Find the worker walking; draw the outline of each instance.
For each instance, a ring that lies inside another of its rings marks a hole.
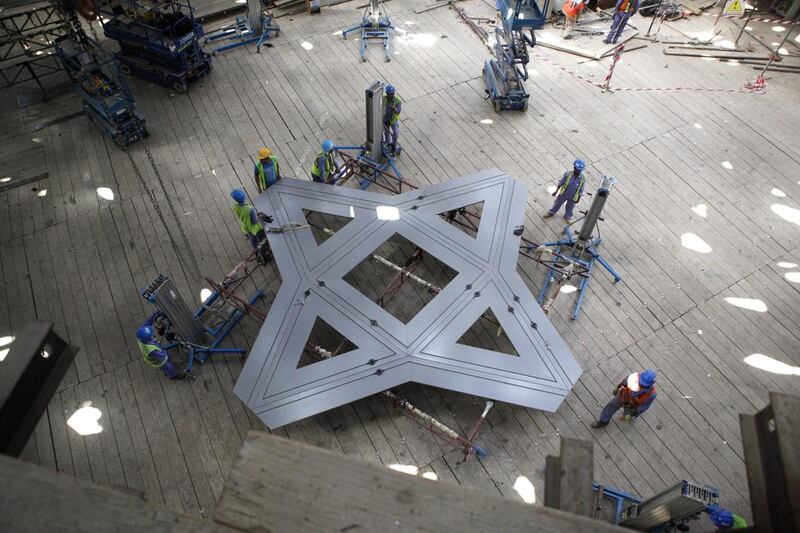
[[[574,207],[580,200],[583,193],[585,182],[585,177],[583,171],[586,165],[583,160],[579,159],[574,161],[573,172],[568,171],[563,174],[556,189],[551,196],[557,197],[550,209],[543,217],[548,218],[554,216],[559,210],[564,203],[566,203],[564,218],[568,223],[572,219]]]
[[[384,115],[383,119],[384,129],[383,142],[387,145],[390,155],[396,155],[401,151],[398,143],[399,135],[399,119],[401,111],[401,102],[393,85],[387,85],[385,89],[384,104]]]
[[[335,145],[332,140],[326,139],[321,144],[321,150],[317,155],[314,161],[311,172],[313,181],[323,183],[331,183],[332,177],[340,170],[334,156]]]
[[[566,0],[562,6],[562,12],[565,17],[562,39],[571,39],[573,36],[574,28],[581,13],[585,6],[584,0]]]
[[[263,147],[258,152],[259,161],[254,166],[254,177],[258,192],[261,193],[281,179],[280,167],[277,157],[273,155],[271,150],[267,147]]]
[[[629,18],[637,12],[639,7],[639,0],[617,0],[613,16],[613,20],[608,36],[602,41],[606,44],[616,44],[619,38],[628,22]]]
[[[631,374],[614,389],[614,396],[603,409],[599,418],[591,424],[592,429],[606,426],[617,411],[622,407],[624,411],[621,419],[628,421],[641,415],[651,406],[656,397],[656,390],[655,386],[656,374],[654,370],[648,369],[642,372],[635,372]]]
[[[150,366],[161,369],[164,374],[171,380],[173,380],[185,377],[184,371],[179,372],[171,362],[168,353],[154,337],[153,332],[153,326],[156,321],[166,317],[161,311],[155,311],[136,332],[137,344],[144,359]]]
[[[272,217],[259,212],[251,205],[246,203],[246,195],[243,190],[236,188],[230,194],[235,202],[232,206],[233,211],[239,221],[241,231],[247,238],[252,250],[257,251],[257,258],[260,264],[266,264],[271,258],[271,253],[261,221],[268,223],[273,221]]]

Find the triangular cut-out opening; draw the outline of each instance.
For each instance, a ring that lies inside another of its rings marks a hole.
[[[511,341],[507,335],[494,314],[491,309],[487,309],[458,340],[457,343],[460,344],[492,351],[514,356],[519,356]]]
[[[318,246],[322,244],[353,219],[353,217],[343,216],[320,212],[307,209],[302,209],[303,213]]]
[[[480,224],[484,202],[482,201],[440,213],[437,215],[452,225],[474,238],[477,236]]]
[[[423,249],[398,234],[394,234],[344,276],[344,280],[368,298],[375,302],[396,318],[404,323],[408,323],[459,274],[453,269]]]
[[[345,337],[333,327],[319,317],[316,317],[315,322],[312,328],[300,359],[297,368],[301,368],[323,360],[329,359],[354,350],[358,348],[355,344]]]

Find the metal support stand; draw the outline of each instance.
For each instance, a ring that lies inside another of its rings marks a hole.
[[[268,12],[264,11],[257,26],[251,26],[248,16],[236,16],[233,23],[207,35],[204,39],[203,44],[214,43],[220,41],[236,41],[229,44],[225,44],[212,50],[212,55],[256,42],[256,52],[260,53],[261,46],[271,47],[272,45],[266,42],[273,36],[280,36],[280,28]]]
[[[361,22],[343,31],[342,36],[346,39],[348,34],[357,31],[361,30],[360,55],[362,62],[367,61],[365,56],[368,40],[382,40],[385,60],[387,63],[391,60],[389,47],[390,31],[395,29],[388,17],[382,10],[380,6],[380,0],[370,0],[369,4],[366,8]]]
[[[402,186],[404,182],[412,188],[417,188],[405,181],[394,160],[402,152],[402,148],[398,142],[393,152],[389,145],[383,142],[384,132],[383,118],[384,114],[383,99],[384,83],[376,81],[365,90],[366,110],[366,142],[359,146],[336,146],[336,152],[344,159],[344,164],[332,180],[333,184],[341,185],[353,177],[359,177],[359,187],[364,190],[372,184],[377,184],[396,193],[402,192]],[[346,155],[347,150],[358,152],[355,156]]]
[[[572,319],[577,319],[579,315],[584,296],[590,280],[595,260],[613,276],[615,284],[621,281],[621,277],[602,256],[596,248],[603,242],[601,236],[593,237],[593,233],[598,221],[602,220],[600,215],[611,188],[615,182],[615,178],[604,176],[591,207],[582,220],[585,222],[576,236],[570,230],[569,225],[564,228],[564,238],[556,241],[546,242],[540,245],[528,244],[527,249],[532,250],[539,246],[547,248],[554,248],[549,259],[539,261],[549,269],[537,299],[540,304],[544,302],[551,284],[558,276],[559,280],[557,290],[568,280],[575,275],[582,277],[578,289],[578,297],[572,315]]]

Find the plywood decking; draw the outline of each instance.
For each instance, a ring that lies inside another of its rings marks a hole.
[[[592,177],[607,172],[621,179],[604,211],[603,251],[624,278],[618,286],[598,271],[578,321],[570,321],[571,295],[560,295],[551,318],[586,370],[559,412],[551,414],[497,404],[478,438],[491,455],[458,465],[459,453],[371,398],[280,429],[280,435],[376,463],[412,465],[436,473],[441,483],[455,483],[515,499],[517,476],[528,477],[542,500],[544,456],[558,453],[558,435],[594,440],[596,480],[647,497],[683,478],[719,485],[724,506],[750,517],[738,414],[755,412],[768,403],[767,390],[798,394],[798,377],[756,370],[741,360],[757,352],[800,367],[800,297],[795,264],[800,262],[800,149],[796,141],[800,109],[793,74],[774,74],[765,95],[708,91],[626,91],[603,93],[558,66],[602,80],[609,60],[578,65],[579,58],[538,47],[531,66],[529,112],[495,114],[484,100],[480,71],[488,49],[446,8],[415,16],[423,0],[387,3],[390,16],[403,31],[393,39],[393,61],[383,64],[379,47],[369,48],[367,64],[358,61],[358,44],[333,34],[360,19],[354,3],[279,20],[283,31],[272,49],[243,48],[215,58],[213,73],[185,96],[136,80],[132,84],[152,137],[123,152],[82,116],[33,130],[43,117],[75,110],[68,94],[36,109],[16,110],[12,93],[1,92],[0,153],[4,170],[48,177],[0,192],[0,337],[32,317],[55,321],[58,332],[82,348],[24,454],[25,459],[105,485],[123,486],[175,511],[202,516],[210,513],[244,435],[263,426],[231,392],[242,364],[234,357],[220,357],[202,367],[193,383],[172,383],[140,361],[132,333],[150,311],[137,292],[159,272],[170,274],[185,297],[198,303],[204,275],[220,278],[248,251],[228,207],[228,191],[243,183],[252,194],[252,156],[265,143],[279,156],[286,175],[306,178],[321,139],[356,145],[364,137],[363,90],[378,77],[395,84],[403,100],[401,171],[418,183],[433,183],[495,166],[527,182],[530,192],[526,237],[539,241],[555,238],[562,221],[540,218],[551,199],[546,190],[577,155],[587,160]],[[748,67],[663,56],[657,45],[625,56],[615,70],[614,87],[738,89],[756,74]],[[659,395],[654,407],[632,426],[615,423],[600,432],[588,426],[626,372],[650,366],[659,370]],[[412,385],[401,390],[413,403],[455,428],[467,432],[484,405],[479,399]],[[66,426],[66,418],[85,400],[102,410],[103,433],[81,438]],[[249,322],[232,336],[231,343],[249,348],[258,326]],[[765,303],[766,312],[735,307],[724,298],[753,298]],[[545,272],[524,261],[519,268],[536,290]],[[712,16],[677,23],[683,32],[708,30]],[[258,284],[274,292],[280,279],[272,267],[266,267]],[[694,234],[711,248],[706,254],[685,247]],[[114,201],[98,198],[96,187],[111,187]],[[720,25],[734,36],[737,29],[723,20]],[[482,9],[472,1],[463,3],[468,11]]]

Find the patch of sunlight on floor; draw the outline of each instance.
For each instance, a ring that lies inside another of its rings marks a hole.
[[[574,286],[569,284],[565,284],[565,285],[561,287],[560,292],[565,293],[563,294],[568,294],[578,291],[577,287]]]
[[[782,261],[777,263],[777,266],[781,268],[787,268],[785,269],[793,268],[797,267],[797,263],[795,263]]]
[[[703,218],[707,218],[708,208],[706,204],[701,203],[696,206],[693,206],[691,209],[694,213]]]
[[[530,480],[525,476],[518,476],[513,486],[514,489],[519,495],[525,503],[533,504],[536,500],[535,489]]]
[[[734,297],[725,297],[724,301],[737,307],[758,312],[766,312],[768,309],[766,304],[762,300],[758,299]]]
[[[411,475],[417,475],[418,471],[418,467],[413,465],[393,464],[389,464],[388,468],[404,473]]]
[[[712,247],[701,238],[695,234],[686,232],[681,237],[681,245],[690,250],[700,253],[706,254],[712,252]]]
[[[800,375],[800,367],[790,365],[766,355],[756,353],[748,356],[743,359],[745,363],[758,369],[777,374],[786,375]]]
[[[103,426],[97,423],[102,416],[102,412],[97,408],[92,406],[90,400],[83,403],[82,407],[77,410],[71,415],[67,421],[67,425],[71,427],[78,435],[84,436],[97,434],[103,431]]]
[[[800,210],[781,204],[772,204],[771,209],[773,212],[788,222],[792,223],[796,225],[800,226]]]

